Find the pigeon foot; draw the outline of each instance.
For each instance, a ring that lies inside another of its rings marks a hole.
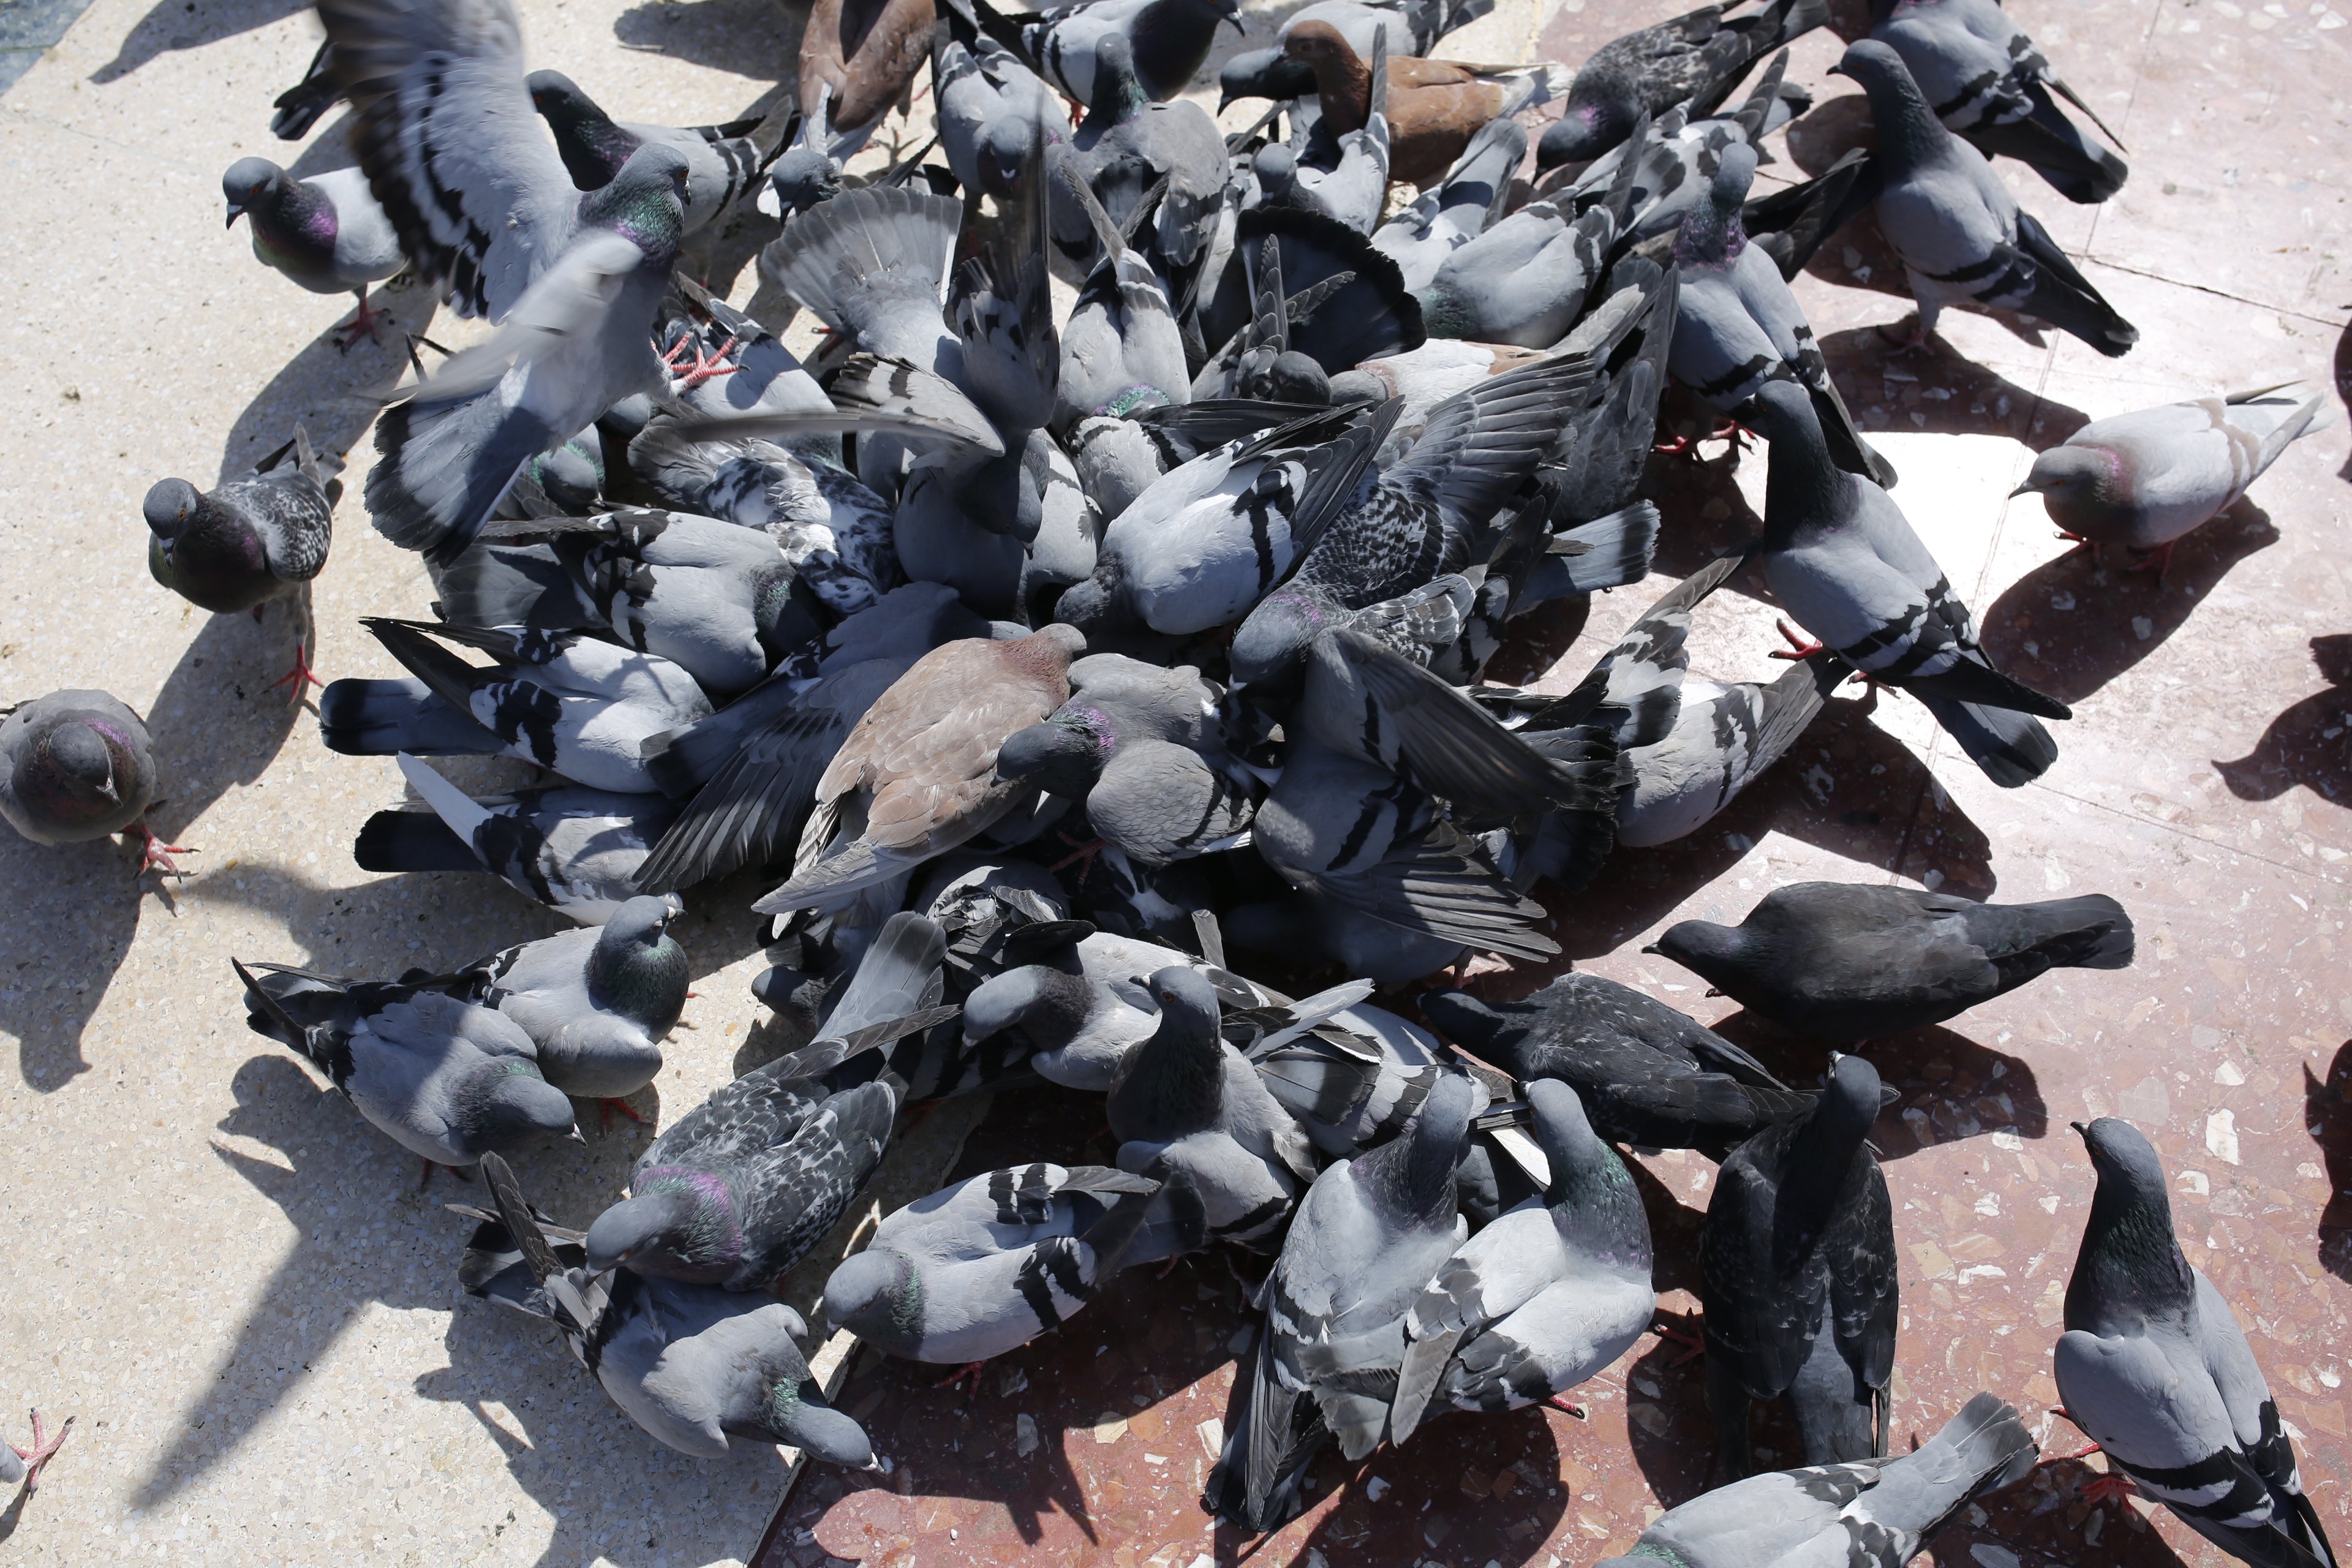
[[[309,686],[323,687],[324,683],[316,675],[309,659],[306,643],[298,640],[291,668],[272,684],[272,690],[291,686],[289,706],[300,707],[305,700]]]
[[[1097,837],[1084,844],[1066,834],[1058,835],[1066,844],[1078,845],[1075,851],[1049,867],[1048,871],[1057,872],[1073,864],[1082,864],[1081,878],[1090,875],[1097,857],[1109,845],[1107,839]]]
[[[2086,1487],[2080,1495],[2084,1502],[2094,1504],[2109,1501],[2125,1501],[2137,1494],[2137,1489],[2128,1478],[2118,1473],[2110,1472],[2100,1476]]]
[[[1662,1339],[1685,1348],[1683,1352],[1669,1363],[1670,1366],[1681,1366],[1705,1354],[1704,1339],[1686,1331],[1663,1323],[1653,1324],[1653,1331]]]
[[[979,1391],[982,1373],[985,1363],[982,1360],[964,1363],[933,1385],[940,1388],[950,1388],[959,1383],[970,1380],[969,1396],[976,1397]]]
[[[2156,572],[2158,590],[2162,593],[2168,585],[2169,565],[2178,541],[2172,541],[2156,548],[2126,569],[2136,573],[2152,570]]]
[[[1580,1421],[1590,1421],[1589,1412],[1582,1405],[1570,1401],[1560,1394],[1552,1394],[1544,1403],[1549,1407],[1559,1410]]]
[[[736,373],[741,366],[727,358],[738,346],[739,340],[731,335],[715,353],[706,356],[697,340],[683,338],[662,357],[664,364],[681,379],[677,393],[690,391],[709,381]],[[689,353],[693,356],[690,363],[680,363]]]
[[[1790,645],[1788,649],[1772,649],[1768,657],[1795,661],[1809,658],[1824,650],[1824,645],[1819,641],[1807,638],[1784,617],[1776,621],[1780,633]]]
[[[140,841],[142,854],[142,863],[136,875],[142,875],[151,869],[184,879],[187,873],[171,859],[172,855],[197,852],[196,847],[163,843],[142,821],[124,829],[124,837]]]
[[[29,1449],[9,1447],[26,1465],[25,1489],[28,1493],[37,1489],[42,1469],[62,1446],[74,1425],[75,1417],[69,1416],[54,1433],[45,1436],[43,1421],[38,1409],[30,1411],[33,1429],[33,1447]]]
[[[600,1121],[600,1133],[609,1133],[613,1113],[617,1110],[629,1120],[641,1125],[646,1124],[646,1119],[633,1109],[625,1099],[618,1097],[604,1097],[599,1099]]]
[[[380,323],[387,319],[389,312],[373,310],[368,305],[365,289],[357,291],[357,304],[353,316],[332,330],[337,338],[339,350],[345,353],[363,337],[372,342],[381,343]]]

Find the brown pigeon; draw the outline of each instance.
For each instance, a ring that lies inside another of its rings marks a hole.
[[[944,644],[918,660],[863,716],[817,783],[814,810],[801,839],[792,879],[753,906],[763,913],[845,909],[859,892],[898,878],[923,861],[955,848],[1001,819],[1034,788],[1029,782],[998,777],[994,762],[1005,739],[1046,719],[1069,698],[1068,668],[1086,645],[1081,632],[1059,623],[1016,640],[962,639]]]
[[[1390,178],[1419,185],[1440,179],[1461,156],[1472,137],[1489,121],[1546,100],[1551,68],[1503,71],[1455,62],[1392,54],[1386,61],[1386,115],[1391,130]],[[1288,55],[1315,72],[1324,123],[1335,136],[1363,128],[1369,117],[1372,85],[1371,68],[1333,25],[1311,19],[1291,26],[1284,46]]]
[[[918,68],[929,58],[935,31],[934,0],[815,0],[803,31],[798,76],[800,106],[810,128],[802,133],[838,160],[856,151],[886,113],[906,97]]]

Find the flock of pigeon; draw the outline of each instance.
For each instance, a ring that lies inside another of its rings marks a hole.
[[[1256,1334],[1205,1506],[1248,1533],[1291,1518],[1317,1454],[1406,1443],[1433,1415],[1556,1402],[1652,1329],[1652,1236],[1617,1143],[1699,1150],[1722,1165],[1700,1245],[1706,1384],[1725,1485],[1652,1521],[1633,1552],[1695,1568],[1905,1561],[1970,1498],[2018,1480],[2039,1452],[2011,1405],[1981,1394],[1922,1448],[1888,1453],[1898,1281],[1889,1191],[1867,1137],[1885,1092],[1862,1043],[1948,1018],[2057,967],[2127,965],[2131,920],[2105,896],[2004,907],[1885,886],[1783,887],[1734,927],[1685,921],[1650,948],[1830,1055],[1820,1088],[1795,1088],[1686,1015],[1580,973],[1509,1002],[1422,984],[1479,956],[1552,958],[1535,883],[1574,893],[1609,855],[1689,835],[1783,754],[1846,678],[1909,692],[2001,786],[2047,771],[2066,708],[1999,671],[1845,406],[1787,279],[1864,207],[1905,264],[1923,339],[1949,303],[2027,312],[2113,356],[2137,339],[1988,163],[2019,158],[2069,201],[2104,200],[2126,166],[2059,104],[2091,114],[1993,0],[1893,0],[1835,68],[1865,89],[1876,139],[1811,181],[1757,195],[1762,138],[1810,107],[1784,47],[1826,19],[1822,0],[1705,8],[1612,42],[1575,71],[1430,58],[1483,0],[1315,0],[1223,70],[1224,96],[1270,104],[1241,135],[1181,100],[1233,0],[1099,0],[1020,17],[964,0],[817,0],[793,103],[762,121],[691,130],[615,123],[564,76],[530,72],[510,0],[319,0],[327,42],[276,124],[292,137],[348,98],[359,167],[305,180],[248,157],[223,183],[259,258],[310,289],[358,295],[353,336],[381,331],[367,286],[405,268],[493,330],[394,397],[378,421],[366,511],[431,574],[431,615],[366,623],[407,679],[335,680],[318,700],[329,748],[395,759],[423,808],[378,813],[354,847],[368,871],[485,871],[581,924],[447,973],[361,979],[238,963],[252,1027],[309,1058],[381,1131],[432,1165],[480,1172],[464,1287],[551,1322],[616,1403],[659,1441],[703,1456],[747,1437],[854,1468],[885,1463],[810,1376],[804,1322],[770,1290],[847,1212],[922,1101],[1045,1082],[1102,1095],[1116,1166],[1024,1165],[975,1176],[890,1214],[824,1285],[824,1319],[897,1357],[969,1368],[1081,1314],[1111,1274],[1218,1247],[1263,1260]],[[2162,1167],[2143,1134],[2112,1118],[2079,1127],[2098,1178],[2053,1359],[2067,1413],[2138,1491],[2263,1568],[2334,1562],[2232,1310],[2175,1244]],[[533,1209],[505,1154],[577,1131],[575,1100],[621,1105],[658,1074],[691,969],[667,928],[688,889],[774,864],[773,948],[754,994],[803,1042],[662,1130],[617,1202],[576,1231]],[[2074,537],[2153,558],[2235,500],[2321,407],[2293,384],[2100,420],[2039,457],[2026,483]],[[1516,615],[1644,578],[1664,518],[1638,494],[1670,384],[1769,448],[1763,533],[1670,591],[1562,698],[1482,680]],[[204,609],[293,612],[297,700],[310,674],[307,586],[328,563],[338,463],[299,430],[252,474],[208,492],[165,479],[145,499],[152,575]],[[175,869],[142,817],[161,784],[140,716],[100,691],[21,703],[0,728],[0,814],[43,844],[127,833]],[[1805,635],[1769,685],[1689,673],[1694,608],[1746,567]],[[677,269],[682,244],[755,205],[782,222],[756,265],[786,310],[754,321]],[[844,170],[928,66],[937,135],[871,179]],[[476,800],[421,757],[506,754],[543,767],[545,786]],[[1758,1473],[1756,1406],[1783,1409],[1805,1468]],[[806,363],[777,336],[802,309],[825,328]],[[1293,998],[1244,971],[1347,977]],[[1532,149],[1522,113],[1565,100]]]

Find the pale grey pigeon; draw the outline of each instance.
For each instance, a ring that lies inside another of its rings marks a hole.
[[[651,143],[675,149],[687,163],[683,233],[694,234],[713,225],[758,184],[772,156],[762,153],[750,135],[762,121],[755,117],[721,125],[682,128],[615,121],[566,75],[543,68],[525,78],[532,106],[546,121],[573,183],[581,191],[595,191],[613,182],[638,147]]]
[[[966,42],[952,34],[952,17],[944,17],[935,39],[932,66],[940,152],[965,192],[1003,198],[1011,195],[1034,145],[1066,142],[1068,136],[1068,115],[1050,87],[1002,41],[982,33]]]
[[[1559,344],[1577,321],[1590,291],[1599,286],[1618,235],[1622,214],[1605,204],[1580,213],[1552,198],[1529,202],[1447,254],[1425,284],[1414,290],[1428,335],[1542,349]]]
[[[120,833],[142,843],[142,867],[181,876],[169,856],[190,848],[163,843],[142,820],[154,799],[159,779],[151,735],[141,717],[104,691],[68,689],[0,710],[0,815],[26,839],[46,846],[83,842]]]
[[[1515,119],[1501,116],[1483,126],[1443,180],[1372,230],[1372,245],[1397,263],[1407,289],[1418,293],[1431,282],[1445,259],[1500,219],[1511,192],[1511,179],[1525,157],[1528,132]],[[1437,339],[1425,348],[1441,349],[1450,341]]]
[[[334,329],[345,349],[363,336],[375,342],[383,314],[367,307],[367,286],[396,275],[408,261],[390,219],[370,192],[367,175],[352,166],[299,179],[269,160],[248,156],[234,163],[222,176],[229,225],[247,217],[255,257],[315,294],[354,293],[358,308],[352,319]]]
[[[1096,45],[1090,110],[1072,135],[1067,156],[1078,177],[1094,192],[1112,224],[1124,232],[1139,220],[1150,225],[1143,246],[1164,274],[1191,268],[1199,260],[1224,200],[1229,161],[1223,138],[1204,108],[1187,100],[1157,101],[1139,75],[1144,59],[1124,34],[1112,32]],[[1057,193],[1052,225],[1055,246],[1075,261],[1091,261],[1098,244],[1091,224]],[[1157,201],[1148,219],[1140,216],[1147,197]]]
[[[1106,47],[1114,37],[1150,99],[1165,101],[1184,90],[1207,57],[1220,22],[1244,31],[1237,0],[1080,0],[1019,19],[996,16],[982,0],[980,8],[986,26],[1005,43],[1020,50],[1061,91],[1082,105],[1096,106]]]
[[[1068,158],[1057,156],[1046,164],[1056,192],[1079,206],[1094,229],[1100,250],[1060,332],[1061,360],[1052,428],[1065,437],[1081,421],[1096,416],[1124,419],[1143,409],[1188,403],[1192,393],[1181,338],[1164,286],[1147,255],[1129,244]]]

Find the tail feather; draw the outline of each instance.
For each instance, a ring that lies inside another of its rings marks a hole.
[[[2107,357],[2120,357],[2138,342],[2138,332],[2084,278],[2040,224],[2030,214],[2021,211],[2017,217],[2019,247],[2036,263],[2036,282],[2021,308],[2068,332]]]
[[[961,207],[955,200],[902,187],[870,186],[844,193],[795,216],[761,257],[762,269],[833,329],[866,342],[897,313],[911,310],[938,314],[961,222]]]
[[[1873,1522],[1922,1541],[1935,1533],[1972,1499],[2011,1486],[2031,1472],[2040,1450],[2013,1406],[1989,1393],[1979,1393],[1921,1449],[1881,1468],[1881,1481],[1854,1500],[1850,1511]]]
[[[554,431],[488,393],[450,402],[404,402],[386,408],[376,425],[377,462],[367,481],[364,498],[375,527],[393,543],[446,565],[465,552],[527,461],[572,434]]]
[[[2042,775],[2058,758],[2057,744],[2038,718],[2013,710],[1989,708],[1927,692],[1914,692],[1991,781],[2002,788],[2016,788]]]
[[[497,754],[506,750],[502,742],[467,713],[448,704],[416,679],[347,679],[330,682],[319,699],[321,741],[329,750],[348,755],[380,756],[404,752],[420,755]]]
[[[483,870],[482,858],[433,813],[391,810],[376,812],[363,823],[353,845],[353,859],[359,869],[378,873]]]
[[[2033,955],[2042,967],[2128,968],[2134,955],[2135,933],[2128,913],[2117,900],[2105,895],[2088,895],[2018,906],[1982,907],[1979,918],[1995,922],[1987,944],[1999,943],[1996,961],[2014,953]]]
[[[1546,585],[1561,580],[1561,594],[1587,594],[1639,583],[1648,575],[1660,524],[1659,511],[1653,503],[1644,500],[1555,535],[1547,552],[1549,570],[1540,574]]]
[[[941,971],[946,942],[941,927],[922,915],[903,910],[890,917],[866,952],[853,979],[842,992],[822,1027],[826,1036],[838,1036],[914,1013],[935,1003],[944,987]]]
[[[404,752],[395,758],[404,778],[457,838],[470,845],[476,841],[484,825],[495,816],[434,769]]]
[[[2090,139],[2043,96],[2033,115],[2021,121],[1973,126],[1960,134],[1987,156],[2008,156],[2031,166],[2054,189],[2072,202],[2087,205],[2105,201],[2121,188],[2129,171],[2123,161]]]

